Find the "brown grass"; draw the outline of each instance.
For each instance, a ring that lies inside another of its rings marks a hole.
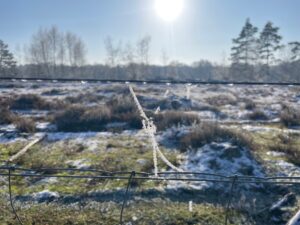
[[[259,110],[255,110],[254,112],[248,114],[247,117],[251,120],[268,120],[269,118],[264,112]]]
[[[138,129],[142,128],[141,120],[132,101],[127,97],[123,98],[117,97],[111,100],[104,105],[95,107],[88,107],[80,105],[71,106],[67,107],[64,111],[57,113],[54,117],[53,121],[54,123],[60,131],[74,132],[87,131],[101,131],[106,129],[105,127],[108,123],[115,122],[127,122],[127,129]]]
[[[254,102],[250,99],[245,99],[244,104],[245,102],[245,109],[248,110],[254,110],[256,107],[256,103]]]
[[[288,105],[283,105],[283,108],[281,113],[280,116],[281,123],[287,127],[296,126],[300,126],[300,110],[298,110]]]
[[[14,120],[14,124],[19,132],[30,133],[34,133],[36,131],[36,127],[35,123],[32,119],[26,118],[17,118]]]
[[[171,127],[176,126],[191,126],[192,124],[196,124],[200,123],[200,119],[198,115],[184,112],[176,111],[165,111],[167,112],[160,113],[156,115],[154,115],[154,122],[159,130],[164,130]]]
[[[213,106],[217,106],[220,107],[218,106],[231,105],[236,105],[238,103],[236,98],[234,96],[228,95],[219,95],[217,96],[213,96],[206,99],[206,102],[211,105]]]
[[[248,136],[244,135],[237,131],[220,127],[218,124],[214,123],[201,123],[200,125],[194,128],[188,133],[182,137],[180,141],[180,145],[182,150],[186,150],[189,148],[199,148],[203,146],[212,142],[222,142],[229,141],[239,146],[248,147],[252,149],[253,149],[253,141]]]
[[[10,111],[6,108],[2,108],[0,111],[0,122],[1,126],[3,124],[8,124],[12,123],[15,117],[15,115]]]

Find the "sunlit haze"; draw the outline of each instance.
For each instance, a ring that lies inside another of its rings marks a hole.
[[[280,33],[284,38],[282,42],[286,43],[300,39],[299,23],[300,19],[299,9],[300,1],[296,0],[244,0],[134,0],[58,0],[0,0],[1,4],[0,13],[0,36],[18,56],[19,52],[30,43],[32,35],[37,32],[40,27],[48,28],[55,24],[62,32],[70,31],[81,37],[87,46],[87,62],[92,63],[103,63],[105,59],[105,48],[102,41],[109,35],[117,42],[121,41],[125,45],[129,42],[135,44],[138,39],[146,35],[151,35],[150,59],[152,63],[161,63],[163,49],[168,56],[169,60],[176,60],[186,63],[190,63],[203,59],[207,59],[213,62],[223,62],[229,59],[232,39],[237,37],[247,18],[250,18],[252,23],[261,30],[267,21],[271,21],[280,28]]]

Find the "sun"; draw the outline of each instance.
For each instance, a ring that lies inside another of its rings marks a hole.
[[[182,12],[184,5],[184,0],[155,0],[155,8],[157,13],[161,18],[167,22],[172,22],[176,20],[180,15]]]

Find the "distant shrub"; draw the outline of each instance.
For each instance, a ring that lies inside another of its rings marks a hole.
[[[254,112],[248,114],[247,117],[251,120],[268,120],[269,118],[264,112],[259,110],[255,110]]]
[[[280,116],[281,123],[288,127],[293,126],[299,126],[300,124],[300,110],[298,110],[292,107],[287,105],[283,105],[283,108],[281,113]]]
[[[115,122],[127,122],[130,128],[138,129],[142,129],[142,124],[140,116],[134,103],[131,97],[127,96],[117,96],[112,99],[106,103],[106,105],[110,110],[112,114],[112,121]]]
[[[6,108],[2,108],[0,111],[0,122],[1,126],[3,124],[8,124],[12,123],[15,117],[15,115],[10,111]]]
[[[84,112],[80,118],[81,125],[82,125],[84,130],[98,130],[100,125],[100,127],[101,127],[105,125],[111,121],[111,110],[105,107],[97,107],[84,111]]]
[[[13,97],[0,96],[0,107],[4,109],[5,108],[9,108],[11,105],[13,101]]]
[[[75,96],[67,96],[65,100],[70,103],[74,104],[83,103],[83,102],[88,103],[96,103],[101,101],[105,98],[101,95],[98,95],[94,93],[82,93]]]
[[[14,124],[19,132],[30,133],[34,133],[36,131],[36,127],[35,123],[32,119],[28,118],[19,118],[21,117],[14,119]]]
[[[55,95],[61,95],[62,93],[63,92],[59,89],[51,89],[51,90],[43,92],[42,95],[50,96]]]
[[[109,121],[111,117],[110,112],[106,107],[102,107],[86,108],[82,106],[71,106],[67,108],[62,112],[57,113],[54,118],[54,122],[60,131],[72,132],[87,131],[95,131],[103,129],[103,126]]]
[[[187,126],[191,126],[192,124],[196,124],[200,123],[200,119],[198,115],[196,114],[189,113],[176,111],[165,111],[167,112],[160,113],[156,115],[154,115],[154,122],[159,130],[164,130],[173,126],[180,126],[184,125]]]
[[[33,110],[31,109],[40,110],[48,110],[60,108],[65,105],[63,102],[59,101],[51,102],[44,99],[37,95],[31,94],[25,94],[27,95],[23,95],[19,96],[12,101],[10,105],[11,109],[20,110]]]
[[[285,153],[285,157],[289,162],[294,164],[298,166],[300,166],[300,150],[298,142],[299,137],[296,133],[294,137],[293,134],[286,135],[282,134],[278,135],[278,137],[279,141],[270,146],[270,150],[274,151],[279,152]]]
[[[132,98],[129,96],[116,96],[114,97],[106,103],[106,106],[110,108],[113,114],[118,114],[135,112],[137,109],[134,103]]]
[[[235,96],[231,95],[219,95],[217,96],[213,96],[206,99],[206,102],[211,105],[214,106],[218,106],[231,105],[235,105],[237,104],[237,100]]]
[[[224,142],[229,141],[240,146],[244,146],[252,148],[253,144],[252,140],[248,137],[244,135],[239,132],[233,130],[220,127],[218,124],[214,123],[202,123],[197,126],[198,127],[193,128],[190,132],[181,137],[180,142],[181,149],[186,151],[189,147],[194,148],[199,148],[203,146],[212,142]]]
[[[129,101],[129,98],[122,99],[119,97],[111,100],[104,105],[99,106],[95,107],[88,107],[80,105],[71,106],[67,107],[64,111],[57,113],[54,117],[53,121],[56,125],[58,130],[70,132],[91,131],[97,131],[106,130],[105,126],[109,123],[114,122],[123,122],[127,123],[127,128],[139,129],[143,127],[142,126],[141,120],[134,105],[132,101]]]
[[[250,99],[246,99],[245,102],[245,109],[248,110],[254,110],[256,107],[256,103],[254,102]]]

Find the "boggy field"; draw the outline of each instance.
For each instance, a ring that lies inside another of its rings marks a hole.
[[[49,175],[66,175],[65,171],[52,171],[51,168],[95,169],[113,172],[118,171],[132,171],[152,173],[154,169],[153,162],[152,143],[147,134],[143,129],[142,118],[127,86],[132,86],[141,105],[147,116],[152,119],[157,129],[155,136],[161,150],[172,164],[185,171],[209,173],[230,176],[234,175],[263,177],[278,176],[300,176],[300,87],[294,86],[181,85],[167,84],[163,85],[145,84],[97,83],[77,82],[69,83],[47,82],[29,82],[25,81],[2,81],[0,85],[0,159],[3,166],[8,164],[20,168],[34,169],[38,174]],[[73,179],[50,177],[11,177],[11,187],[16,211],[24,224],[100,224],[111,225],[119,224],[120,212],[128,180],[82,179]],[[227,183],[168,181],[143,181],[133,180],[124,213],[124,224],[160,224],[164,225],[207,224],[224,224],[226,207],[231,191],[231,185]],[[285,224],[299,209],[300,190],[297,185],[261,184],[252,183],[235,185],[229,211],[229,224]],[[0,176],[0,224],[18,224],[12,212],[9,201],[8,178]],[[41,137],[45,138],[32,146],[23,154],[15,155],[31,142]],[[159,172],[174,171],[159,159],[158,164]],[[188,174],[183,178],[192,178]]]

